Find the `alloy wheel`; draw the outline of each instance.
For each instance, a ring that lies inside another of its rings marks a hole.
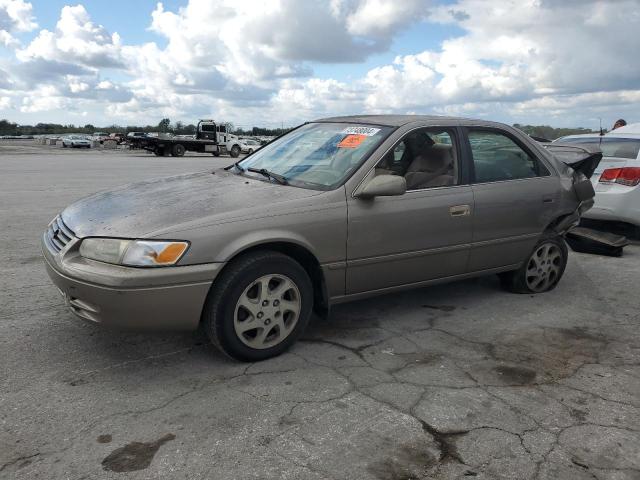
[[[292,332],[298,321],[301,309],[301,296],[297,285],[289,277],[279,274],[269,274],[260,277],[247,286],[237,301],[234,313],[234,327],[237,337],[246,345],[255,349],[266,349],[279,344]]]
[[[528,288],[535,292],[543,292],[547,290],[559,280],[562,266],[562,252],[559,246],[552,243],[542,243],[534,252],[528,260],[526,272],[526,281]]]

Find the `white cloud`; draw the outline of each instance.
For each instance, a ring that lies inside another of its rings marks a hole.
[[[88,67],[119,67],[123,66],[121,55],[121,44],[119,35],[115,33],[111,34],[103,27],[92,22],[86,9],[81,5],[63,7],[54,31],[41,30],[36,38],[25,48],[18,51],[17,55],[19,59],[25,61],[39,59],[51,61],[68,62]]]
[[[3,110],[7,110],[12,107],[12,101],[10,97],[6,96],[1,96],[0,99],[0,111]]]
[[[637,1],[465,0],[440,4],[433,0],[320,0],[306,3],[299,0],[191,0],[183,7],[172,11],[159,2],[151,15],[149,29],[167,41],[129,45],[117,34],[95,23],[82,5],[64,7],[54,30],[43,30],[24,48],[17,47],[16,62],[0,66],[12,74],[0,86],[11,91],[1,93],[24,112],[60,111],[102,112],[98,122],[153,122],[163,116],[190,121],[210,115],[242,125],[283,123],[292,124],[320,116],[364,112],[387,113],[434,113],[490,117],[496,119],[581,125],[598,117],[638,115],[637,101],[640,90],[640,62],[634,61],[639,45],[640,13]],[[419,21],[419,28],[428,29],[434,24],[455,27],[450,36],[439,45],[401,45],[415,51],[397,56],[393,62],[373,66],[360,76],[349,80],[313,76],[318,64],[331,64],[334,70],[369,59],[373,53],[387,52],[395,39]],[[0,14],[0,43],[10,41],[16,31],[34,28],[30,5],[20,0],[0,0],[0,11],[9,3],[24,5],[9,28]]]
[[[67,76],[67,80],[69,89],[72,93],[78,93],[87,91],[90,87],[89,84],[83,81],[76,77],[71,76]]]
[[[426,2],[422,0],[405,0],[401,2],[394,0],[365,0],[357,2],[352,12],[346,17],[346,23],[349,33],[356,35],[388,35],[395,32],[396,29],[409,23],[423,18],[427,13]],[[334,1],[334,9],[339,8]]]
[[[19,45],[18,41],[12,34],[16,32],[27,32],[36,28],[37,26],[33,19],[32,12],[32,5],[22,0],[0,0],[0,45],[11,46]]]
[[[42,112],[46,111],[62,109],[69,105],[69,99],[61,96],[59,91],[54,86],[43,86],[30,93],[32,94],[22,99],[22,104],[20,108],[20,112],[27,113]]]

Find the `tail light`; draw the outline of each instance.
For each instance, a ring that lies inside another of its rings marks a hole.
[[[635,186],[640,184],[640,167],[626,167],[622,168],[613,168],[604,170],[598,181],[604,183],[616,183],[627,186]]]

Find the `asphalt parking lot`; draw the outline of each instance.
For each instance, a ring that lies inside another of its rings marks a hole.
[[[571,253],[566,275],[555,292],[534,296],[502,292],[495,277],[432,287],[336,307],[328,320],[314,319],[304,338],[286,355],[262,363],[240,364],[223,357],[198,334],[136,334],[111,331],[82,322],[69,313],[44,271],[39,244],[41,232],[60,209],[81,196],[131,181],[230,164],[230,159],[203,155],[159,158],[141,152],[73,151],[6,142],[0,144],[0,392],[0,478],[31,479],[131,478],[136,479],[359,479],[402,480],[427,478],[600,479],[640,479],[640,245],[630,245],[621,259]]]

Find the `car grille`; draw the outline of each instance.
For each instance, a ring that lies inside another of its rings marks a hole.
[[[51,223],[47,229],[45,236],[51,249],[56,252],[60,252],[74,237],[73,233],[64,223],[60,215],[58,215]]]

